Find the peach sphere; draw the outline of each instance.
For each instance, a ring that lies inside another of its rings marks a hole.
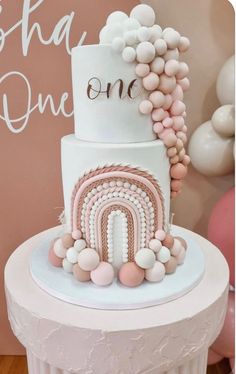
[[[182,237],[176,236],[178,237],[174,237],[179,240],[181,244],[185,249],[186,251],[187,247],[187,243]]]
[[[177,258],[175,258],[172,256],[171,256],[169,261],[165,263],[165,268],[166,274],[169,274],[174,273],[177,267],[178,263],[176,259]]]
[[[88,271],[84,271],[83,268],[82,270],[78,264],[75,264],[73,267],[73,274],[76,280],[80,281],[81,282],[85,282],[90,280],[90,272]]]
[[[182,179],[186,176],[187,172],[187,170],[186,165],[185,167],[182,163],[178,163],[174,165],[171,168],[170,173],[172,178],[177,179]]]
[[[64,234],[61,238],[63,246],[67,249],[71,247],[73,247],[75,240],[73,239],[71,234],[69,233],[65,233],[67,234]]]
[[[143,78],[143,85],[146,90],[151,91],[155,90],[158,86],[159,82],[159,76],[153,72],[150,72],[147,76]]]
[[[160,77],[158,89],[164,93],[167,94],[172,93],[176,86],[176,80],[174,76],[170,77],[163,73],[163,74],[160,75]]]
[[[107,286],[113,282],[114,276],[114,271],[113,267],[110,263],[106,262],[100,262],[98,266],[95,270],[91,271],[91,279],[93,282],[94,283],[99,286]]]
[[[166,236],[162,243],[163,245],[164,246],[168,248],[168,249],[172,248],[172,247],[174,243],[174,237],[170,234],[166,234]]]
[[[63,258],[59,258],[58,255],[57,257],[53,249],[54,242],[53,242],[49,250],[48,255],[48,259],[51,264],[56,267],[62,267]]]
[[[145,274],[145,273],[144,269],[141,269],[137,264],[133,262],[129,262],[122,265],[119,272],[119,279],[121,283],[125,286],[131,287],[135,287],[139,285],[143,282]]]

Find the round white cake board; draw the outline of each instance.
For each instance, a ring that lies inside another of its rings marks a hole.
[[[32,252],[30,262],[30,271],[33,278],[39,287],[51,295],[66,302],[86,307],[101,309],[119,310],[126,309],[135,309],[152,306],[168,302],[182,296],[194,288],[201,280],[204,274],[205,260],[204,255],[198,244],[189,237],[178,227],[173,226],[172,230],[172,234],[181,236],[187,241],[188,247],[184,264],[177,267],[176,272],[172,274],[166,275],[162,281],[158,283],[152,283],[146,281],[139,286],[134,288],[129,288],[121,285],[117,279],[110,285],[106,287],[99,287],[91,282],[78,282],[72,275],[67,273],[61,268],[53,267],[48,261],[48,253],[50,244],[52,240],[62,234],[62,228],[58,227],[46,231],[45,235]]]

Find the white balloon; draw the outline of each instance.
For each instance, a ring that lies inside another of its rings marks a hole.
[[[211,121],[207,121],[197,128],[197,129],[193,134],[190,140],[189,147],[189,153],[191,160],[193,166],[201,173],[207,176],[220,176],[228,174],[234,171],[234,166],[233,148],[234,138],[226,138],[219,135],[214,129],[212,125]]]
[[[235,56],[234,55],[228,59],[222,67],[218,76],[216,86],[217,96],[221,104],[221,105],[228,104],[234,104],[234,60]]]
[[[219,133],[220,135],[228,137],[234,136],[235,132],[235,110],[233,106],[229,104],[228,105],[224,105],[218,108],[214,113],[211,120],[213,126],[215,131]]]

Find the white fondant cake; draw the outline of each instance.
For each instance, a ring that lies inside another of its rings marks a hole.
[[[107,286],[117,281],[125,286],[132,287],[140,285],[145,279],[150,282],[161,282],[165,275],[174,273],[178,265],[183,264],[188,246],[183,238],[170,234],[170,197],[176,197],[181,190],[182,180],[186,175],[189,158],[186,154],[184,146],[186,142],[185,107],[183,100],[183,92],[189,87],[188,66],[179,60],[180,54],[188,49],[189,41],[172,28],[161,29],[155,22],[155,13],[148,5],[139,5],[132,10],[130,17],[122,12],[114,12],[108,17],[106,26],[100,31],[100,45],[74,47],[72,53],[72,77],[75,123],[75,134],[64,137],[61,144],[62,173],[65,209],[65,233],[53,242],[49,251],[49,260],[55,267],[63,267],[65,272],[72,273],[79,282],[91,281],[99,286]]]

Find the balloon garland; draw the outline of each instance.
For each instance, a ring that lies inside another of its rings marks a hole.
[[[222,176],[234,172],[234,142],[235,130],[234,126],[235,120],[234,95],[234,56],[232,56],[223,66],[217,78],[217,95],[219,100],[222,105],[213,113],[211,120],[204,123],[197,128],[190,139],[189,148],[189,152],[193,166],[202,174],[209,176]]]

